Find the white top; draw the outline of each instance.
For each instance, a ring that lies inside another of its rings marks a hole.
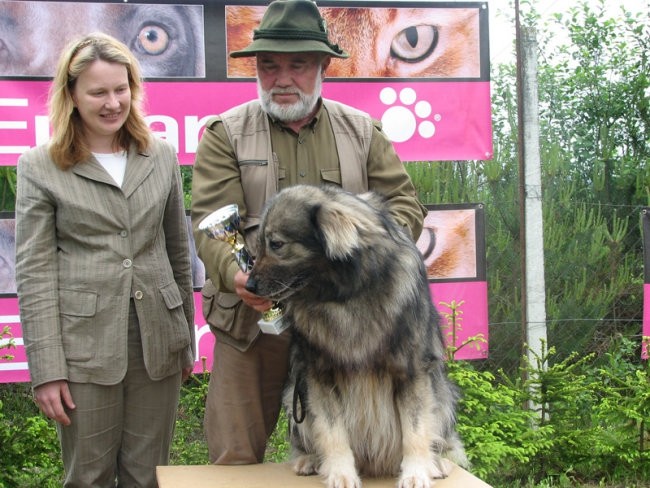
[[[126,166],[127,158],[126,151],[119,151],[121,152],[107,154],[93,153],[93,155],[109,174],[117,184],[117,185],[121,187],[123,182]]]

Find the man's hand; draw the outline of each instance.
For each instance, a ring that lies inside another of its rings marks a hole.
[[[65,426],[70,425],[71,421],[65,411],[65,407],[72,409],[76,408],[74,403],[66,379],[46,383],[34,388],[34,400],[44,414],[48,417]]]
[[[234,275],[235,292],[241,297],[244,302],[252,308],[260,312],[268,311],[273,305],[272,301],[262,297],[260,297],[246,290],[245,286],[248,279],[249,275],[240,270]]]

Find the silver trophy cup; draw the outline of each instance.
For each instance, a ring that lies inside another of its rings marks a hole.
[[[254,260],[245,245],[244,237],[239,230],[241,219],[238,210],[237,204],[232,204],[220,208],[207,216],[199,223],[199,229],[211,238],[227,242],[232,247],[232,251],[240,268],[244,273],[248,273],[253,268]],[[262,318],[257,322],[262,332],[272,334],[280,334],[286,327],[282,321],[282,310],[280,306],[276,304],[267,311],[262,313]]]

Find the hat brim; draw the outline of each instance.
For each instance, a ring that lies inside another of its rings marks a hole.
[[[288,40],[266,39],[256,39],[247,47],[239,51],[233,51],[228,55],[233,58],[246,57],[251,57],[260,52],[294,53],[301,52],[322,52],[338,58],[348,58],[350,54],[342,50],[340,53],[333,50],[323,42],[312,40]]]

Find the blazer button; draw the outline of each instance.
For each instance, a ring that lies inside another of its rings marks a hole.
[[[141,300],[143,297],[143,292],[139,290],[137,290],[134,294],[134,298],[137,300]]]
[[[132,265],[132,260],[127,258],[123,260],[123,267],[126,268],[130,268]]]
[[[124,238],[127,237],[128,233],[126,230],[122,230],[119,235]]]

